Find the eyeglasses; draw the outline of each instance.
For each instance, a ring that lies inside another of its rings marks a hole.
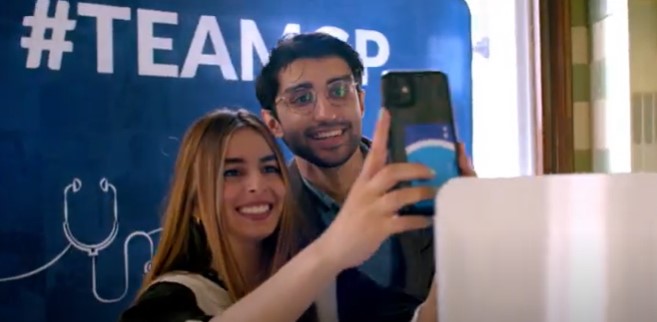
[[[316,105],[318,95],[316,90],[309,88],[300,88],[281,96],[276,99],[276,104],[281,104],[288,109],[295,113],[306,115],[312,113]],[[331,83],[327,86],[326,95],[327,101],[333,106],[338,107],[342,107],[354,99],[357,87],[357,83],[351,80],[339,80]]]

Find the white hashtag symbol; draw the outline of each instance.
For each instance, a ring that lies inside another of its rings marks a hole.
[[[48,63],[48,67],[52,70],[60,70],[64,52],[73,52],[73,42],[65,40],[67,32],[75,29],[76,21],[68,19],[69,5],[68,1],[58,1],[56,5],[54,17],[49,17],[48,12],[50,1],[46,0],[37,0],[35,6],[33,16],[26,16],[23,20],[23,26],[31,28],[30,36],[21,38],[21,47],[27,49],[27,56],[26,67],[31,69],[40,67],[43,51],[49,52]],[[46,30],[52,30],[50,39],[46,39]]]

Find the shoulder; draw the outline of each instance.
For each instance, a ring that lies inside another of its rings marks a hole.
[[[152,321],[169,322],[196,321],[208,321],[214,316],[219,315],[233,303],[226,289],[209,279],[199,274],[184,272],[170,272],[156,279],[137,300],[134,305],[124,312],[121,317],[121,322],[148,322]]]

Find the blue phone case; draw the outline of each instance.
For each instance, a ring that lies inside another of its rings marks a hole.
[[[449,179],[459,176],[459,171],[457,163],[456,141],[452,134],[454,130],[451,124],[441,123],[436,122],[427,124],[409,124],[405,126],[405,149],[407,162],[416,163],[420,163],[431,168],[435,172],[435,176],[432,180],[412,181],[410,186],[428,186],[439,187],[446,183]],[[434,199],[429,199],[416,204],[412,207],[412,211],[416,211],[422,214],[433,213],[434,209]]]
[[[389,148],[390,162],[403,162],[420,163],[434,170],[436,176],[431,180],[417,180],[398,184],[397,188],[408,186],[430,186],[439,188],[452,178],[459,176],[458,161],[456,148],[457,138],[447,76],[439,71],[424,71],[385,71],[382,76],[382,92],[384,107],[390,111],[392,117],[388,144]],[[412,205],[408,205],[399,210],[399,214],[434,215],[434,197]]]

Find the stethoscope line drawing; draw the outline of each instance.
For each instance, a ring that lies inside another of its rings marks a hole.
[[[145,238],[149,244],[149,260],[144,264],[143,273],[147,272],[150,265],[150,260],[153,256],[154,248],[153,236],[161,231],[161,227],[147,232],[141,231],[135,231],[128,235],[124,241],[123,250],[124,261],[123,265],[124,275],[124,288],[119,296],[111,298],[106,298],[100,295],[98,291],[97,274],[97,258],[102,250],[106,249],[115,241],[119,231],[118,198],[116,187],[103,177],[98,184],[102,192],[112,194],[112,210],[113,222],[112,229],[106,238],[99,243],[91,244],[83,243],[75,237],[70,228],[69,221],[69,215],[68,200],[71,193],[77,193],[82,187],[82,181],[76,177],[64,188],[63,195],[63,221],[62,225],[64,235],[68,242],[64,249],[45,264],[33,270],[13,276],[0,278],[0,283],[14,281],[27,278],[42,272],[49,268],[59,261],[71,248],[75,248],[87,254],[91,259],[91,266],[92,271],[91,282],[92,293],[97,300],[102,303],[114,303],[120,301],[127,296],[129,288],[129,247],[130,243],[134,238],[139,237]]]
[[[129,252],[128,250],[130,242],[134,237],[144,237],[149,243],[150,255],[151,259],[154,251],[154,245],[151,236],[144,232],[138,231],[130,234],[125,240],[123,249],[124,253],[124,288],[122,293],[117,297],[108,299],[101,296],[98,291],[97,286],[97,255],[91,255],[92,261],[92,291],[95,297],[99,302],[106,303],[114,303],[120,301],[127,295],[129,288]],[[144,265],[143,270],[145,274],[148,270],[151,261],[147,261]]]
[[[117,199],[117,195],[116,188],[104,178],[100,180],[99,185],[101,190],[106,193],[111,190],[113,195],[112,198],[113,207],[112,211],[113,215],[113,222],[112,229],[107,237],[102,241],[96,244],[86,244],[79,241],[73,234],[70,229],[68,210],[68,196],[70,192],[76,193],[80,191],[82,184],[78,178],[74,178],[71,184],[67,185],[64,191],[64,203],[63,210],[64,220],[62,224],[64,233],[65,236],[72,246],[83,252],[87,252],[89,256],[97,256],[100,251],[106,248],[114,242],[119,230],[119,225]]]

